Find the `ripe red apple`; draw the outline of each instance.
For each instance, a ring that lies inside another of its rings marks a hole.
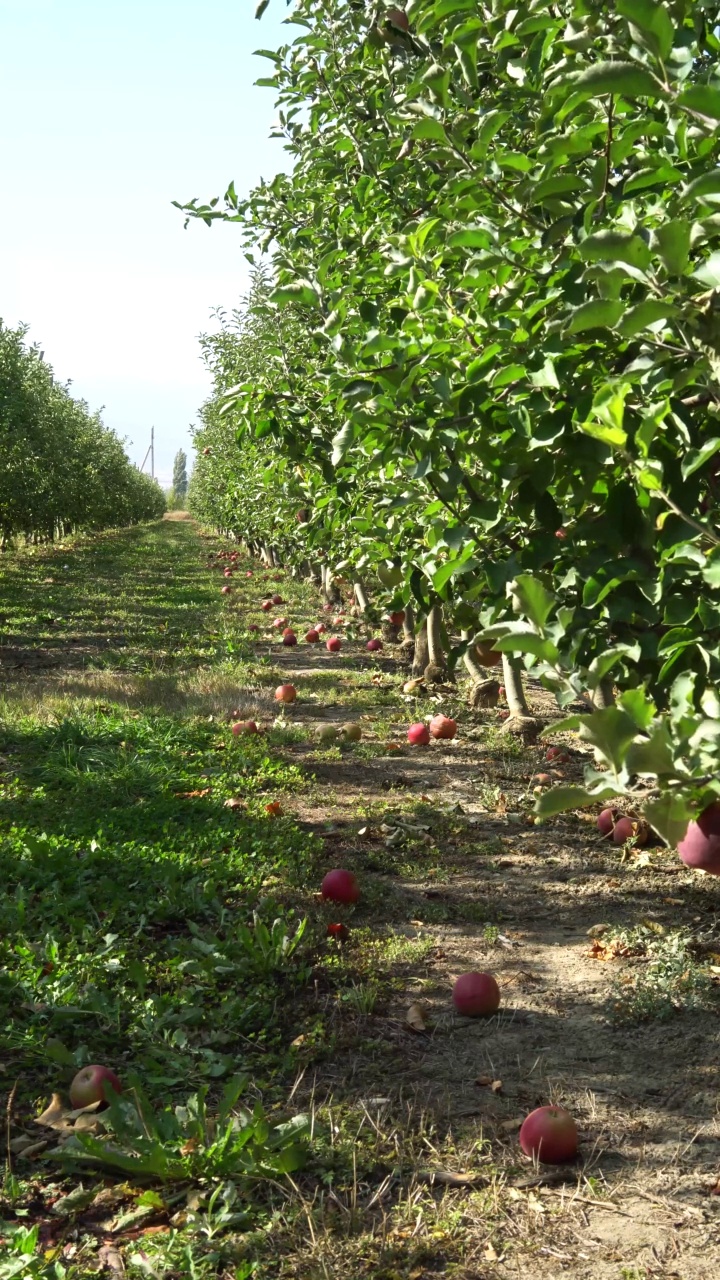
[[[549,746],[546,752],[545,759],[548,761],[554,761],[557,763],[566,763],[569,759],[569,755],[561,747],[555,746]]]
[[[273,604],[272,600],[264,600],[261,605],[262,611],[269,612],[273,608]]]
[[[452,998],[457,1011],[465,1016],[487,1016],[496,1012],[500,1004],[500,990],[494,977],[490,973],[476,972],[469,972],[459,976],[454,983]]]
[[[283,603],[283,599],[281,595],[276,594],[271,597],[272,604],[277,605]]]
[[[437,739],[453,739],[457,732],[457,724],[455,720],[440,713],[439,713],[430,720],[429,728],[432,738]]]
[[[565,540],[567,537],[567,532],[561,528],[555,531],[555,535],[556,539],[561,540]]]
[[[391,624],[396,627],[402,626],[405,620],[405,611],[402,610],[391,612],[388,616]]]
[[[280,630],[284,630],[288,625],[288,618],[279,618],[275,619],[271,625],[276,629]]]
[[[321,889],[322,898],[345,904],[349,904],[357,902],[360,896],[360,887],[354,874],[348,870],[336,869],[327,873],[322,882]]]
[[[230,728],[234,736],[239,736],[249,734],[257,734],[259,730],[257,723],[253,720],[235,721]]]
[[[316,628],[312,628],[307,631],[305,637],[305,641],[312,644],[320,642],[320,635]]]
[[[228,594],[232,592],[232,588],[230,585],[226,585],[221,588],[221,593],[224,594]]]
[[[257,624],[249,624],[247,628],[248,632],[258,632],[259,628]]]
[[[246,578],[250,578],[254,576],[253,571],[249,570],[245,573]]]
[[[75,1076],[70,1086],[70,1101],[73,1109],[87,1107],[97,1102],[102,1102],[106,1101],[105,1088],[111,1089],[117,1094],[122,1093],[122,1086],[116,1074],[110,1069],[101,1065],[94,1064],[82,1068]]]
[[[609,808],[603,810],[598,816],[596,820],[596,827],[603,837],[608,837],[612,835],[613,830],[615,823],[616,815],[614,810]]]
[[[349,935],[349,928],[343,923],[332,923],[327,925],[327,936],[334,938],[340,942],[345,941]]]
[[[542,772],[535,775],[535,781],[542,786],[546,786],[551,785],[553,780],[551,775],[547,773]]]
[[[638,822],[626,816],[620,816],[615,823],[612,834],[613,843],[619,846],[624,845],[627,840],[633,837],[636,837],[636,844],[641,845],[646,843],[648,833],[646,825]]]
[[[568,1111],[561,1107],[548,1105],[537,1108],[526,1117],[520,1130],[519,1140],[522,1151],[527,1155],[538,1159],[542,1164],[554,1165],[566,1162],[576,1157],[578,1149],[578,1136],[575,1121]]]
[[[334,605],[330,602],[325,602],[322,606],[323,611],[327,613],[334,611]]]
[[[297,695],[295,687],[291,684],[282,684],[275,690],[275,700],[285,703],[291,703],[296,699]]]
[[[407,740],[412,745],[428,745],[431,740],[430,730],[426,724],[422,723],[415,723],[408,728],[407,735]]]
[[[283,634],[282,641],[285,646],[291,647],[297,645],[297,635],[291,630],[286,630]]]
[[[227,566],[224,570],[223,575],[226,578],[231,578],[233,575],[233,570]]]
[[[320,636],[326,633],[327,629],[324,623],[321,622],[315,625],[314,629],[317,633]]]
[[[329,652],[335,653],[340,651],[342,647],[342,643],[339,637],[333,636],[328,639],[326,643],[326,647]]]
[[[366,647],[367,651],[372,652],[377,652],[383,649],[381,640],[377,638],[371,638],[367,643]]]
[[[701,869],[710,874],[720,875],[720,802],[716,801],[707,806],[700,814],[697,819],[689,823],[684,838],[678,845],[678,852],[683,863],[690,867]]]

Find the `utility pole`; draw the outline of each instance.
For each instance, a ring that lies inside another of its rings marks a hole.
[[[151,478],[155,479],[154,478],[154,425],[151,429],[151,444],[150,448],[151,452]]]

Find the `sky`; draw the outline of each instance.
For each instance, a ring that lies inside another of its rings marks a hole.
[[[285,0],[273,0],[260,22],[254,19],[255,0],[0,0],[0,318],[10,326],[25,322],[61,381],[72,380],[71,392],[87,401],[126,442],[130,458],[141,465],[155,426],[156,474],[165,488],[170,484],[174,454],[181,447],[191,456],[190,425],[210,386],[200,359],[197,335],[212,328],[211,309],[236,305],[249,277],[236,228],[194,222],[184,231],[184,215],[171,204],[221,195],[233,179],[240,195],[289,164],[281,142],[267,137],[276,114],[272,89],[253,86],[254,80],[269,73],[269,62],[252,56],[257,48],[276,48],[298,32],[280,23],[287,14]]]

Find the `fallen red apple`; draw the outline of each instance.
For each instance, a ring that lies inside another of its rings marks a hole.
[[[288,625],[288,618],[276,618],[272,624],[273,628],[280,630],[284,630]]]
[[[277,605],[283,603],[283,599],[281,595],[276,594],[271,597],[272,604]]]
[[[297,645],[297,635],[291,630],[286,630],[283,634],[282,641],[285,646],[291,647]]]
[[[283,684],[275,690],[275,700],[285,703],[291,703],[296,699],[297,695],[295,687],[291,684]]]
[[[707,806],[700,814],[697,819],[689,823],[684,838],[678,845],[678,852],[683,863],[690,867],[702,870],[713,875],[720,875],[720,802],[716,801]]]
[[[246,572],[246,578],[250,578],[254,576],[253,571],[249,570],[247,571]]]
[[[319,632],[316,629],[312,628],[306,632],[305,637],[305,641],[312,644],[319,642],[320,638]]]
[[[412,745],[428,745],[431,740],[430,730],[426,724],[422,723],[415,723],[408,728],[407,735],[407,740]]]
[[[326,647],[329,652],[339,652],[342,647],[341,639],[335,636],[329,638],[326,643]]]
[[[603,837],[608,837],[612,835],[615,823],[616,817],[615,811],[609,808],[603,810],[598,816],[596,820],[596,827]]]
[[[367,651],[372,652],[377,652],[383,649],[381,640],[377,638],[371,638],[367,643],[366,647]]]
[[[561,747],[555,746],[549,746],[546,752],[545,759],[548,761],[554,761],[557,763],[566,763],[569,759],[569,755]]]
[[[249,734],[257,734],[259,730],[257,723],[253,720],[237,721],[232,724],[231,729],[234,736],[239,736]]]
[[[334,612],[334,605],[330,602],[325,602],[322,607],[323,611],[327,613],[328,612]]]
[[[264,600],[261,605],[262,610],[266,612],[270,611],[273,607],[273,603],[272,600]]]
[[[325,625],[322,622],[315,625],[314,629],[319,636],[326,633],[327,629]]]
[[[233,570],[228,567],[227,566],[224,570],[224,575],[222,575],[226,578],[231,578],[233,575]]]
[[[637,845],[641,845],[646,843],[648,832],[647,825],[625,816],[621,816],[616,820],[612,833],[613,843],[619,846],[624,845],[626,841],[634,837]]]
[[[402,626],[405,620],[405,611],[402,610],[391,612],[388,616],[391,624],[396,627]]]
[[[322,898],[345,904],[351,904],[357,902],[360,896],[360,887],[354,874],[348,870],[340,869],[334,869],[326,874],[322,882],[321,889]]]
[[[459,976],[454,983],[452,998],[457,1011],[465,1016],[487,1016],[496,1012],[500,1004],[500,990],[492,974],[481,972],[468,972]]]
[[[452,739],[456,736],[457,730],[457,722],[453,719],[441,713],[439,713],[430,720],[429,729],[432,738],[437,739]]]
[[[228,594],[232,592],[232,588],[230,585],[226,585],[221,588],[221,593],[224,594]]]
[[[259,628],[257,624],[248,624],[247,630],[254,633],[259,631]]]
[[[534,780],[542,786],[546,786],[551,785],[553,780],[551,775],[547,773],[542,772],[537,774],[536,773]]]
[[[561,1107],[549,1105],[537,1108],[526,1117],[520,1130],[519,1139],[522,1152],[544,1164],[554,1165],[564,1163],[576,1157],[578,1149],[578,1136],[575,1121],[568,1111]]]
[[[343,626],[345,621],[344,615],[339,615],[332,620],[332,624],[335,628],[335,626]]]
[[[111,1090],[117,1094],[122,1094],[122,1086],[116,1074],[110,1068],[95,1064],[84,1067],[75,1075],[70,1086],[70,1101],[73,1109],[78,1109],[86,1107],[98,1102],[106,1101],[106,1089]]]
[[[341,942],[347,940],[349,933],[348,927],[343,923],[332,923],[327,925],[327,936],[331,937]]]

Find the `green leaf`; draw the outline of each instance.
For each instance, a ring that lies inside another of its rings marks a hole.
[[[713,288],[720,287],[720,251],[715,251],[693,274],[694,278]]]
[[[677,309],[671,305],[652,299],[647,299],[630,308],[617,326],[617,330],[625,337],[631,337],[658,322],[678,315]]]
[[[698,449],[689,450],[682,459],[681,466],[682,478],[686,479],[704,465],[720,448],[720,438],[714,437],[704,442],[705,443]]]
[[[675,771],[673,751],[667,724],[664,722],[655,726],[649,739],[645,741],[632,743],[628,751],[625,764],[631,774],[662,778],[674,775]]]
[[[679,97],[678,101],[680,106],[715,120],[720,120],[720,89],[707,85],[697,84],[686,88]]]
[[[658,252],[669,275],[678,276],[683,274],[688,264],[690,247],[691,227],[688,222],[678,219],[671,219],[656,229],[654,236]]]
[[[344,457],[353,442],[354,436],[354,426],[351,420],[347,420],[344,424],[340,431],[333,437],[331,461],[334,467],[338,466]]]
[[[270,0],[260,0],[255,10],[255,19],[261,19],[267,8]]]
[[[283,306],[293,303],[317,308],[319,301],[318,294],[309,282],[299,280],[294,282],[277,287],[271,292],[269,300],[279,306]]]
[[[657,712],[656,705],[643,688],[639,688],[623,691],[618,700],[618,704],[631,716],[638,728],[644,731],[648,728]]]
[[[552,87],[553,92],[562,89],[570,89],[574,97],[578,97],[578,101],[588,98],[603,96],[607,94],[619,94],[629,98],[642,97],[656,98],[666,96],[666,92],[660,82],[641,64],[627,61],[598,62],[579,74],[575,73],[556,82]]]
[[[597,232],[586,237],[579,246],[579,252],[584,261],[590,262],[601,261],[620,261],[642,270],[650,264],[651,254],[649,247],[640,236],[610,229]]]
[[[510,588],[514,610],[525,615],[539,628],[543,627],[556,603],[555,598],[538,580],[527,574],[521,574],[511,583]]]
[[[536,632],[526,631],[518,631],[506,635],[493,641],[493,646],[497,651],[511,653],[529,653],[545,662],[554,665],[559,659],[559,653],[556,647],[551,641],[540,636]]]
[[[617,707],[612,707],[596,711],[584,718],[579,730],[580,738],[591,745],[600,752],[609,765],[618,773],[623,767],[628,749],[637,734],[637,728],[634,722],[625,711]]]
[[[682,196],[693,199],[698,199],[708,195],[717,195],[720,191],[720,168],[715,168],[702,173],[690,183],[684,191]]]
[[[574,785],[567,785],[553,787],[538,797],[533,810],[540,818],[547,818],[568,810],[586,807],[597,802],[599,797],[580,786]]]
[[[670,847],[675,847],[684,837],[689,823],[694,816],[686,799],[672,791],[665,791],[661,796],[644,805],[644,815],[648,821]]]
[[[617,324],[624,312],[625,305],[620,299],[605,299],[597,298],[582,304],[573,311],[566,330],[570,333],[576,333],[595,328],[612,328]]]
[[[617,0],[617,11],[645,34],[648,46],[664,61],[672,50],[675,32],[673,22],[664,6],[651,0]]]

